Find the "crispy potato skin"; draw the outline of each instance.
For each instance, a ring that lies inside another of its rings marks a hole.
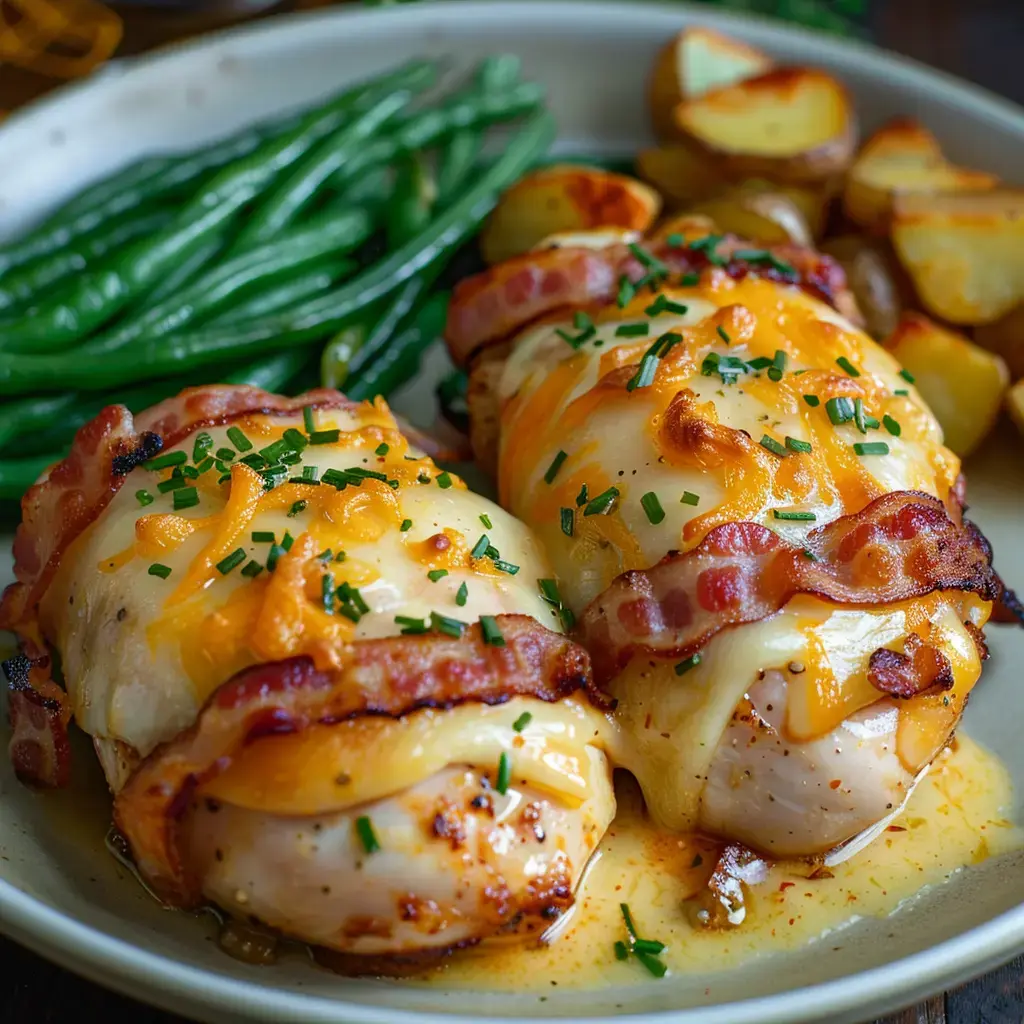
[[[823,182],[846,169],[856,148],[856,120],[850,98],[844,87],[833,77],[812,68],[782,67],[682,103],[675,110],[676,123],[684,137],[717,156],[726,174],[737,176],[762,176],[783,184],[814,184]]]
[[[988,324],[1000,319],[1024,300],[1024,190],[1001,189],[984,192],[897,196],[893,202],[892,241],[902,263],[909,273],[926,310],[954,324]]]
[[[900,117],[890,121],[867,140],[850,169],[843,193],[843,210],[853,222],[869,230],[884,233],[889,225],[894,197],[901,194],[976,191],[986,191],[998,185],[998,177],[987,173],[959,167],[947,161],[936,138],[927,128],[912,118]]]
[[[1010,379],[1005,362],[999,357],[977,346],[961,334],[941,326],[920,313],[905,311],[896,330],[885,342],[885,346],[915,378],[916,386],[943,428],[945,444],[962,458],[977,448],[996,422]]]
[[[491,265],[528,251],[545,237],[556,233],[608,227],[615,227],[644,232],[652,225],[661,208],[661,199],[657,192],[637,179],[583,165],[559,164],[526,175],[506,192],[489,218],[481,234],[480,243],[484,259]]]
[[[1024,379],[1024,302],[1000,319],[989,324],[980,326],[975,329],[974,338],[977,344],[1004,359],[1014,380]]]

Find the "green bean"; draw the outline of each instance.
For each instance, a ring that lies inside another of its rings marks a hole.
[[[389,248],[397,248],[409,239],[416,236],[429,223],[436,194],[436,189],[422,156],[418,154],[409,154],[401,160],[398,166],[394,194],[385,211],[385,232]]]
[[[438,293],[429,297],[408,327],[399,331],[377,358],[353,375],[345,388],[348,398],[359,401],[371,398],[378,394],[388,395],[417,375],[424,352],[440,335],[444,327],[449,298],[446,293]]]
[[[61,458],[61,454],[49,454],[36,457],[7,460],[0,460],[0,499],[20,499],[23,495],[52,464]]]
[[[371,93],[383,94],[392,89],[427,87],[437,75],[435,62],[414,61],[385,74],[357,84],[329,98],[310,111],[288,114],[271,122],[244,129],[235,135],[190,154],[146,158],[94,184],[61,206],[39,226],[0,250],[0,275],[31,260],[61,250],[71,242],[146,202],[184,192],[194,187],[212,172],[220,171],[277,139],[314,126],[326,111],[338,110],[343,113]]]
[[[271,392],[278,391],[303,368],[309,358],[308,353],[300,349],[294,349],[275,354],[234,370],[227,374],[225,381],[230,384],[245,384]]]
[[[251,323],[271,315],[280,313],[322,294],[339,281],[352,275],[358,268],[358,263],[351,259],[334,261],[312,270],[306,270],[246,300],[230,305],[211,319],[203,321],[207,326],[237,325],[243,323]]]
[[[4,328],[0,349],[23,352],[37,345],[49,349],[69,346],[108,320],[134,298],[165,276],[172,268],[227,227],[249,201],[325,136],[342,131],[353,147],[357,137],[366,138],[408,98],[409,92],[391,93],[380,100],[372,93],[365,109],[351,125],[344,124],[346,110],[331,106],[314,121],[270,142],[218,174],[183,208],[173,223],[150,238],[143,239],[94,270],[85,273],[70,292],[13,325]]]
[[[125,314],[130,317],[140,315],[155,304],[160,303],[173,296],[195,280],[200,273],[211,264],[224,247],[225,233],[221,233],[210,238],[207,242],[190,253],[173,268],[158,282],[152,290],[144,294]]]
[[[150,208],[115,222],[108,227],[78,240],[60,252],[28,264],[0,280],[0,310],[18,312],[49,289],[65,282],[99,260],[137,239],[146,237],[164,228],[175,217],[172,209]]]
[[[49,389],[58,381],[63,386],[93,391],[171,373],[176,368],[191,369],[232,359],[250,358],[289,345],[310,344],[339,329],[352,318],[437,261],[471,235],[496,203],[499,193],[521,174],[552,141],[556,129],[550,114],[539,110],[523,126],[504,151],[447,211],[442,212],[418,237],[333,291],[286,314],[252,326],[204,328],[171,337],[140,341],[116,361],[81,357],[78,352],[61,355],[0,355],[0,396]]]
[[[151,306],[137,316],[119,324],[106,333],[89,339],[76,349],[76,356],[83,358],[101,358],[118,352],[139,339],[150,342],[212,315],[245,297],[247,290],[274,283],[301,267],[352,251],[369,238],[373,228],[372,219],[364,210],[355,209],[339,211],[315,224],[295,229],[274,242],[240,254],[220,265],[197,282]],[[43,347],[37,344],[33,349],[38,353]]]

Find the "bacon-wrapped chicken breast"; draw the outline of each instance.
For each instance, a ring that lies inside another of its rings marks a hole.
[[[383,402],[356,404],[325,390],[286,400],[247,387],[191,390],[133,419],[124,407],[110,407],[79,433],[71,454],[26,495],[16,546],[17,581],[4,596],[0,617],[23,641],[23,653],[11,662],[12,756],[21,776],[52,783],[67,780],[69,715],[91,736],[115,796],[114,817],[146,882],[168,903],[191,908],[207,900],[294,937],[344,953],[381,955],[445,949],[488,938],[537,935],[572,902],[583,868],[615,812],[605,753],[606,718],[585,651],[559,633],[564,612],[545,557],[526,527],[443,471],[402,433]],[[67,694],[50,677],[58,662]]]
[[[471,364],[470,401],[477,455],[496,471],[501,503],[535,531],[553,561],[599,676],[618,700],[618,762],[636,774],[654,817],[671,829],[707,831],[776,856],[816,855],[844,842],[900,807],[922,770],[948,741],[987,655],[980,630],[1000,589],[984,539],[961,518],[960,462],[943,444],[938,425],[895,360],[855,326],[856,309],[832,260],[798,248],[760,250],[741,240],[685,229],[645,245],[559,248],[526,254],[465,282],[456,291],[446,334],[455,359]]]

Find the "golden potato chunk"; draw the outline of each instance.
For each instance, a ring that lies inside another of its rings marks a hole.
[[[787,196],[780,192],[754,192],[740,189],[721,197],[691,206],[689,213],[708,216],[723,231],[745,238],[770,244],[790,243],[805,247],[813,246],[813,235],[799,207]]]
[[[1024,301],[1024,190],[1006,190],[970,193],[896,196],[893,204],[892,241],[903,265],[909,272],[924,305],[931,312],[956,324],[985,324],[993,322]]]
[[[633,178],[582,165],[559,164],[525,175],[504,194],[482,230],[480,241],[483,258],[491,265],[528,251],[541,240],[556,233],[614,227],[644,232],[650,227],[659,213],[661,202],[659,195],[645,184]]]
[[[844,209],[851,220],[863,227],[878,231],[884,230],[889,222],[894,196],[911,193],[931,194],[945,192],[985,191],[998,185],[998,178],[988,173],[959,167],[947,161],[935,137],[920,123],[910,118],[897,118],[886,124],[865,143],[848,173],[843,198]]]
[[[679,104],[675,110],[676,122],[685,136],[719,157],[727,174],[763,175],[774,181],[798,184],[820,182],[845,169],[853,153],[856,138],[855,115],[847,91],[835,78],[818,69],[790,67],[778,68]]]
[[[710,154],[694,146],[680,143],[641,150],[636,157],[636,168],[639,175],[661,193],[670,205],[678,208],[713,197],[728,184],[721,169]]]
[[[917,389],[943,428],[945,444],[962,458],[973,451],[989,432],[997,417],[1009,383],[1009,375],[1005,362],[999,357],[975,345],[964,336],[940,326],[921,314],[909,311],[904,313],[896,330],[885,342],[885,346],[914,378]]]
[[[848,284],[863,315],[867,332],[878,341],[884,340],[896,330],[903,307],[903,299],[894,271],[900,269],[893,266],[895,259],[885,242],[857,235],[844,235],[826,241],[821,247],[821,251],[835,258],[842,266],[846,274]]]
[[[1008,412],[1020,431],[1024,435],[1024,379],[1020,379],[1008,390],[1006,398],[1006,405]]]
[[[766,71],[772,66],[771,58],[760,50],[710,29],[694,26],[684,30],[662,48],[654,64],[648,87],[648,102],[653,125],[659,138],[672,138],[679,135],[672,112],[680,102]]]
[[[976,327],[974,334],[975,341],[984,348],[1001,356],[1007,364],[1012,378],[1017,379],[1024,377],[1024,302],[1013,310],[993,323]]]

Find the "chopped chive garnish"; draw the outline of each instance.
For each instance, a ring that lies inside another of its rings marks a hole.
[[[899,375],[905,380],[909,383],[914,384],[916,379],[908,370],[904,368],[899,371]]]
[[[633,950],[635,954],[645,953],[646,954],[656,955],[661,953],[667,948],[665,944],[657,940],[643,939],[637,938],[633,944]]]
[[[570,609],[563,604],[556,580],[547,578],[539,578],[538,584],[542,598],[556,609],[563,627],[567,631],[571,629],[574,624],[574,617]]]
[[[334,575],[327,571],[321,578],[321,589],[323,609],[326,613],[330,615],[334,613],[334,600],[335,594]]]
[[[372,854],[379,851],[381,847],[375,832],[370,818],[366,816],[361,816],[356,819],[356,830],[363,847],[367,854]]]
[[[854,400],[854,421],[858,429],[862,433],[866,433],[868,428],[865,419],[865,411],[862,397],[859,397]]]
[[[449,617],[441,615],[435,612],[430,612],[430,618],[431,626],[434,630],[456,638],[460,638],[467,624],[459,620]]]
[[[321,430],[313,432],[309,435],[309,445],[316,445],[333,444],[339,440],[341,431],[337,429]]]
[[[624,903],[620,903],[620,911],[624,921],[628,934],[635,940],[637,937],[637,933],[628,904]]]
[[[334,468],[330,468],[323,473],[322,479],[322,483],[332,486],[339,490],[344,490],[349,481],[347,476],[342,472]]]
[[[490,615],[483,615],[479,617],[482,636],[485,643],[490,646],[501,647],[506,647],[506,641],[497,624],[495,617]]]
[[[466,605],[468,598],[468,587],[466,582],[463,582],[458,589],[455,600],[457,606],[462,607]]]
[[[332,560],[333,556],[333,552],[331,548],[327,548],[316,556],[318,561],[328,562]]]
[[[648,335],[649,331],[649,324],[645,322],[620,324],[615,331],[615,337],[640,337]]]
[[[702,251],[709,253],[714,251],[717,246],[725,237],[720,234],[709,234],[690,242],[688,247],[693,251],[699,252]]]
[[[791,437],[787,435],[785,439],[785,445],[792,451],[800,453],[809,453],[814,449],[811,443]]]
[[[665,240],[667,245],[672,248],[682,248],[686,246],[685,236],[680,233],[670,233]]]
[[[214,467],[215,461],[213,457],[209,456],[199,462],[195,468],[198,474],[204,473]]]
[[[860,456],[871,455],[886,455],[890,453],[889,445],[885,442],[863,442],[863,443],[854,443],[853,448],[856,454]]]
[[[819,406],[820,400],[818,396],[811,394],[806,394],[802,396],[804,401],[809,407],[814,408]]]
[[[573,319],[574,326],[579,330],[584,331],[593,329],[595,325],[589,315],[582,311],[575,311]]]
[[[413,524],[411,519],[406,518],[402,522],[400,526],[400,532],[408,532],[412,528]]]
[[[343,563],[346,559],[346,553],[344,550],[340,550],[334,557],[334,561],[338,563]]]
[[[520,566],[501,559],[495,559],[494,564],[495,568],[510,575],[516,575],[520,570]]]
[[[302,412],[304,428],[308,434],[314,433],[316,429],[314,409],[311,405],[303,408]]]
[[[626,275],[620,277],[617,295],[617,304],[619,308],[624,308],[631,302],[635,295],[636,289],[633,283]]]
[[[770,251],[761,249],[738,249],[732,253],[732,259],[745,261],[749,263],[765,263],[783,274],[795,274],[795,269],[789,264],[779,259]]]
[[[148,575],[155,576],[164,579],[168,578],[172,572],[171,568],[163,564],[157,563],[152,563],[148,569]]]
[[[688,272],[681,275],[680,281],[680,285],[684,287],[689,287],[698,286],[700,279],[700,275],[696,272]]]
[[[895,389],[893,393],[894,395],[899,396],[905,397],[909,396],[909,389]]]
[[[651,975],[659,979],[665,976],[668,969],[666,965],[655,956],[634,948],[634,955],[639,962],[646,968]]]
[[[236,453],[232,448],[223,447],[216,450],[216,458],[223,461],[230,461],[234,459]]]
[[[290,550],[294,542],[294,539],[290,533],[286,530],[281,541],[281,545],[284,549],[286,551]]]
[[[155,499],[151,493],[145,489],[136,490],[135,496],[140,506],[147,506],[153,503]]]
[[[765,369],[773,365],[773,361],[770,357],[761,356],[747,361],[747,364],[752,370],[757,371]]]
[[[275,534],[271,531],[253,531],[251,534],[252,541],[256,543],[263,543],[265,542],[274,543],[275,539]]]
[[[574,533],[574,522],[575,516],[574,509],[563,507],[560,510],[560,524],[563,534],[571,538]]]
[[[436,477],[436,482],[441,489],[449,489],[452,485],[452,479],[450,475],[446,470]]]
[[[196,487],[188,487],[174,491],[173,502],[173,507],[175,511],[181,511],[195,506],[199,504],[199,497]]]
[[[702,659],[699,652],[686,659],[677,663],[674,668],[675,673],[678,677],[684,674],[700,664]]]
[[[237,451],[241,452],[250,451],[254,446],[241,429],[236,426],[232,426],[227,431],[227,436]]]
[[[144,463],[144,468],[152,471],[156,471],[174,466],[178,466],[187,462],[188,458],[186,453],[182,451],[175,451],[160,455]]]
[[[614,944],[614,951],[616,959],[620,961],[625,961],[628,959],[629,953],[625,943],[618,939]]]
[[[700,499],[698,495],[689,491],[684,491],[680,499],[680,503],[692,506],[697,506]]]
[[[568,457],[568,453],[560,449],[544,474],[544,481],[549,485],[552,483],[560,469]]]
[[[389,445],[383,442],[374,449],[376,455],[382,457],[387,455],[390,449]]]
[[[181,474],[188,479],[197,479],[200,475],[198,467],[189,465],[181,466]]]
[[[532,719],[532,713],[527,711],[522,713],[515,721],[512,726],[513,730],[517,733],[521,733],[529,724]]]
[[[286,549],[281,545],[275,543],[271,547],[268,552],[266,563],[266,568],[272,572],[276,567],[278,560],[286,553]]]
[[[667,355],[673,346],[683,340],[681,334],[669,332],[656,339],[644,354],[636,372],[626,385],[628,391],[651,386],[655,379],[660,360]]]
[[[291,449],[296,452],[301,452],[309,443],[308,438],[295,428],[289,428],[284,431],[282,439],[286,442]]]
[[[720,338],[727,344],[731,342],[731,338],[730,336],[723,326],[719,325],[716,327],[716,331]]]
[[[839,425],[854,418],[855,412],[855,407],[853,401],[846,397],[835,397],[827,400],[825,404],[826,413],[833,425]]]
[[[471,550],[471,556],[474,558],[481,558],[485,556],[490,543],[488,536],[483,533]]]
[[[507,752],[503,751],[500,755],[496,779],[495,788],[499,794],[504,795],[507,793],[511,779],[511,761]]]
[[[241,575],[248,578],[254,578],[260,575],[264,570],[264,566],[254,560],[250,560],[243,568],[241,571]]]
[[[893,436],[898,437],[901,433],[901,426],[898,421],[886,413],[883,417],[882,422],[888,432]]]
[[[253,469],[260,470],[266,468],[268,463],[262,456],[257,453],[253,453],[243,457],[239,461]]]
[[[402,635],[414,635],[429,633],[429,627],[424,619],[419,619],[406,616],[395,616],[394,620],[396,624],[402,627],[400,631]]]
[[[781,380],[785,369],[787,358],[785,351],[781,350],[776,350],[771,366],[768,370],[767,374],[770,379],[777,382]]]
[[[860,371],[844,356],[840,356],[835,361],[838,366],[851,377],[860,377]]]
[[[775,509],[777,510],[773,510],[773,515],[776,520],[791,521],[816,521],[816,514],[811,512],[787,511]]]
[[[765,433],[759,442],[760,446],[780,457],[786,457],[789,453],[784,445]]]
[[[428,579],[432,582],[436,582],[448,575],[448,570],[444,569],[436,569],[428,572]]]
[[[229,555],[216,564],[216,568],[222,575],[226,575],[239,565],[246,560],[246,551],[242,548],[238,548]]]
[[[297,516],[308,507],[308,502],[304,499],[299,499],[293,503],[287,513],[287,517],[294,518]]]
[[[302,471],[301,478],[304,482],[313,483],[318,483],[319,469],[316,465],[304,465]]]
[[[482,514],[478,517],[482,525],[487,529],[493,529],[493,524],[490,518],[487,514]]]
[[[581,507],[586,504],[589,499],[588,492],[588,487],[586,483],[583,483],[576,497],[575,501],[576,507]]]
[[[732,384],[736,382],[740,373],[749,372],[749,365],[740,359],[732,356],[723,356],[713,351],[708,353],[702,362],[701,367],[702,375],[708,376],[718,373],[724,384]]]
[[[205,432],[202,432],[196,436],[193,448],[192,461],[197,464],[202,461],[213,447],[213,439],[211,435]]]
[[[672,301],[666,298],[663,294],[659,294],[651,305],[645,308],[644,313],[650,316],[656,316],[664,312],[673,313],[679,315],[685,315],[688,311],[688,307],[684,304]]]
[[[610,512],[620,493],[618,489],[613,486],[589,501],[584,510],[584,516],[589,516],[605,514]]]
[[[283,437],[259,450],[258,455],[265,460],[267,465],[272,465],[276,463],[287,453],[293,451],[288,442]]]
[[[649,521],[652,525],[656,525],[662,522],[665,518],[665,512],[656,493],[654,492],[647,492],[639,499]]]

